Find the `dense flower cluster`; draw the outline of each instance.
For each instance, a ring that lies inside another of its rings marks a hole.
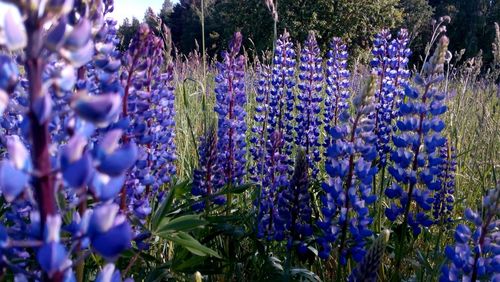
[[[245,176],[246,155],[246,132],[247,128],[245,120],[246,115],[245,106],[247,99],[245,91],[245,57],[239,54],[243,37],[240,33],[236,33],[229,46],[229,50],[221,55],[225,60],[217,65],[219,73],[216,78],[216,103],[215,110],[218,115],[218,138],[217,143],[218,163],[221,167],[224,186],[236,187],[242,184]]]
[[[313,228],[311,222],[312,217],[311,198],[309,191],[310,183],[308,172],[308,163],[307,156],[304,151],[299,150],[295,162],[295,168],[292,177],[288,186],[279,193],[277,202],[278,206],[278,216],[279,220],[277,223],[275,236],[277,240],[287,239],[287,248],[291,249],[295,247],[300,255],[305,255],[308,248],[307,241],[313,234]]]
[[[259,185],[260,191],[260,195],[255,205],[258,207],[257,226],[257,235],[260,237],[265,237],[269,239],[278,238],[283,238],[283,231],[280,227],[280,222],[276,202],[279,189],[288,185],[287,175],[288,171],[287,166],[287,157],[281,152],[284,145],[284,139],[281,131],[271,125],[277,116],[271,116],[271,112],[277,110],[277,104],[271,101],[270,91],[271,87],[270,82],[270,76],[266,67],[262,66],[259,75],[256,100],[257,103],[254,118],[255,124],[252,130],[252,136],[250,140],[253,145],[250,149],[255,165],[251,168],[253,176],[253,180]]]
[[[500,219],[498,218],[500,209],[500,185],[489,191],[488,195],[483,198],[483,216],[473,211],[469,207],[465,212],[465,217],[469,223],[473,226],[473,230],[466,224],[460,224],[456,227],[455,234],[455,245],[446,247],[445,253],[448,261],[442,268],[441,282],[462,281],[498,281],[500,278],[500,248],[498,244],[500,239],[498,230],[500,226]]]
[[[24,63],[26,77],[20,77],[16,66],[8,56],[1,55],[0,65],[2,94],[10,94],[8,106],[1,107],[5,111],[1,123],[6,136],[2,140],[6,153],[0,165],[0,186],[4,199],[9,203],[5,205],[7,215],[1,225],[2,255],[1,263],[31,280],[40,280],[43,275],[55,281],[70,281],[74,280],[72,259],[74,253],[85,250],[93,250],[107,260],[112,261],[124,250],[130,247],[132,236],[131,227],[125,216],[111,200],[120,191],[127,171],[135,163],[137,148],[133,143],[125,144],[120,142],[123,131],[119,129],[107,131],[103,129],[114,122],[119,114],[123,90],[116,75],[121,63],[117,59],[114,20],[104,20],[104,16],[113,9],[113,1],[104,1],[85,3],[73,6],[72,2],[51,1],[38,6],[38,2],[8,8],[1,42],[11,51],[22,50],[24,55],[17,58]],[[71,222],[64,224],[61,218],[63,211],[56,201],[56,197],[69,200],[64,206],[74,213]],[[23,263],[34,252],[40,267]]]
[[[266,65],[261,65],[258,71],[258,79],[256,87],[256,96],[255,100],[256,102],[254,118],[254,124],[251,129],[251,133],[250,142],[254,145],[249,148],[253,161],[253,165],[250,168],[249,172],[254,182],[262,185],[263,179],[265,177],[266,169],[264,159],[265,161],[266,154],[267,138],[269,133],[267,129],[271,120],[270,113],[270,78],[269,69]]]
[[[371,167],[377,155],[375,144],[376,138],[373,132],[374,126],[373,114],[374,110],[373,98],[376,86],[374,77],[372,76],[365,89],[356,96],[352,101],[355,111],[352,117],[334,127],[330,131],[331,145],[327,148],[325,169],[329,176],[326,182],[322,186],[325,193],[321,198],[323,206],[322,211],[324,219],[317,224],[323,229],[324,235],[319,241],[323,249],[319,256],[325,259],[329,257],[332,243],[338,250],[340,259],[342,264],[346,264],[348,255],[352,255],[356,261],[360,261],[365,253],[365,239],[373,233],[369,229],[372,219],[369,214],[368,205],[373,204],[376,198],[372,191],[372,180],[377,171],[377,167]],[[349,113],[340,113],[348,117]]]
[[[441,221],[451,221],[450,217],[453,210],[455,186],[455,174],[457,162],[456,161],[456,157],[455,148],[446,142],[445,146],[441,147],[439,152],[443,161],[439,168],[440,170],[439,175],[440,187],[438,191],[434,194],[433,213],[434,220],[438,222]]]
[[[390,187],[385,190],[385,195],[391,199],[398,200],[400,202],[392,202],[385,212],[388,219],[394,221],[401,215],[405,224],[409,224],[415,234],[420,234],[421,226],[429,227],[433,222],[429,214],[434,200],[433,194],[441,188],[439,177],[440,167],[444,161],[440,155],[439,148],[445,145],[447,139],[440,134],[446,125],[439,117],[447,110],[443,102],[445,95],[432,85],[442,79],[444,59],[448,45],[448,37],[442,36],[433,56],[425,66],[425,78],[417,77],[416,81],[426,90],[421,94],[417,89],[407,86],[405,90],[405,100],[400,103],[398,110],[397,130],[392,137],[394,148],[390,157],[393,162],[388,170],[395,180]],[[411,209],[414,201],[419,209]]]
[[[205,176],[206,181],[197,181],[194,187],[195,195],[210,195],[208,188],[213,188],[212,193],[219,191],[224,187],[231,189],[243,184],[244,178],[246,174],[246,133],[247,127],[245,119],[246,115],[245,107],[247,100],[245,89],[245,57],[239,54],[242,42],[242,35],[238,32],[234,36],[229,45],[229,50],[222,53],[223,61],[217,64],[218,74],[215,79],[216,85],[215,91],[216,101],[214,109],[218,115],[216,147],[215,151],[217,155],[214,170],[208,169],[212,165],[211,160],[213,150],[211,147],[212,138],[206,140],[202,147],[204,152],[201,155],[200,162],[201,170],[197,173]],[[213,199],[216,204],[222,204],[227,200],[222,195]],[[209,185],[206,180],[212,176],[208,173],[213,171],[213,182]],[[203,206],[197,205],[194,209],[201,210]]]
[[[234,257],[234,244],[230,240],[235,233],[241,233],[259,246],[259,258],[272,245],[288,247],[285,279],[303,270],[292,268],[297,251],[299,259],[318,257],[338,264],[337,278],[352,281],[375,281],[385,252],[393,250],[397,268],[404,257],[406,229],[412,228],[414,237],[433,224],[451,227],[455,188],[456,152],[444,135],[445,95],[437,84],[443,80],[448,43],[447,36],[435,36],[439,43],[412,87],[408,80],[409,34],[402,29],[393,40],[389,30],[382,30],[374,40],[371,74],[363,90],[355,92],[347,65],[347,47],[340,38],[333,38],[324,62],[314,34],[310,33],[297,59],[293,44],[286,30],[277,40],[272,65],[257,64],[254,109],[252,129],[247,131],[247,80],[245,55],[240,55],[242,36],[238,31],[216,65],[214,108],[216,122],[205,112],[198,152],[198,163],[191,182],[175,186],[176,170],[174,68],[165,60],[171,56],[165,49],[168,40],[157,35],[167,27],[140,25],[129,46],[119,53],[115,21],[107,17],[113,9],[113,1],[66,1],[10,1],[0,31],[0,187],[2,199],[0,223],[0,270],[10,269],[19,281],[74,281],[83,279],[84,260],[91,255],[100,271],[89,270],[98,282],[119,281],[123,278],[115,263],[123,252],[134,247],[126,273],[150,246],[150,237],[160,237],[185,247],[192,253],[182,257],[191,263],[207,253],[221,259],[205,261],[221,266]],[[441,281],[500,279],[499,226],[500,190],[500,185],[484,197],[482,213],[466,209],[466,222],[458,224],[455,231],[455,245],[447,247]],[[385,216],[399,227],[399,246],[387,248],[390,230],[382,230],[380,210],[385,209]],[[243,215],[230,213],[241,208],[233,203],[233,194],[242,192],[245,200],[252,194],[254,209]],[[214,245],[207,248],[195,239],[196,229],[209,224],[205,243]],[[191,198],[174,199],[180,191],[191,184]],[[255,224],[254,232],[240,232],[240,222]],[[210,207],[226,204],[226,214],[221,225],[218,210]],[[221,257],[211,248],[222,244],[227,256]],[[387,201],[378,200],[373,186],[381,183],[380,195]],[[344,270],[347,264],[352,271],[349,278]],[[245,191],[249,187],[256,187],[256,193]],[[166,197],[164,191],[174,186]],[[254,214],[256,222],[247,219]]]
[[[374,45],[372,51],[374,57],[371,62],[373,72],[377,73],[378,79],[378,83],[376,97],[375,130],[377,134],[377,149],[379,154],[380,164],[381,167],[385,166],[387,161],[386,159],[387,155],[390,151],[390,141],[393,128],[393,123],[396,113],[395,109],[403,97],[404,87],[407,83],[410,73],[407,66],[411,52],[407,47],[409,40],[407,31],[402,29],[396,38],[391,41],[391,35],[389,30],[383,30],[375,36]]]
[[[196,211],[201,211],[205,209],[207,205],[207,202],[212,201],[217,204],[222,204],[226,201],[224,196],[216,196],[213,198],[209,199],[216,190],[221,185],[215,181],[220,181],[220,177],[218,175],[220,172],[217,163],[217,133],[214,127],[209,127],[201,138],[198,152],[199,156],[198,168],[194,171],[192,189],[192,195],[202,198],[191,207]]]
[[[292,156],[294,139],[294,128],[293,124],[294,120],[295,95],[293,90],[296,84],[295,79],[296,55],[293,44],[290,39],[289,35],[286,31],[277,39],[275,54],[273,62],[271,82],[272,86],[270,94],[269,108],[269,124],[268,128],[269,134],[276,130],[280,132],[284,140],[283,149],[280,148],[280,152],[288,156]],[[288,158],[287,164],[292,164],[292,158]]]
[[[283,146],[284,141],[283,137],[279,131],[274,131],[269,139],[265,160],[266,173],[262,181],[260,199],[259,203],[258,226],[257,234],[260,238],[265,236],[269,239],[273,239],[280,240],[284,239],[285,225],[285,221],[288,219],[284,219],[279,214],[279,207],[277,203],[280,189],[288,187],[289,183],[287,175],[288,173],[287,158],[284,154],[280,153],[280,150]]]
[[[125,194],[126,199],[122,199],[122,205],[126,204],[140,218],[144,218],[151,212],[150,199],[152,195],[156,195],[160,188],[171,181],[170,177],[175,174],[175,146],[173,142],[175,135],[175,116],[173,87],[172,83],[173,71],[170,65],[163,74],[161,69],[163,62],[163,41],[158,37],[145,24],[140,27],[127,52],[123,57],[124,70],[121,75],[121,79],[124,86],[124,93],[121,120],[117,121],[117,126],[128,132],[123,142],[134,142],[138,144],[138,163],[128,176]]]
[[[330,44],[331,48],[328,53],[326,72],[326,78],[327,86],[325,91],[327,95],[325,99],[324,107],[324,129],[328,136],[325,139],[325,147],[331,146],[331,141],[329,135],[330,129],[338,125],[341,121],[347,119],[341,115],[344,114],[349,107],[348,101],[350,93],[350,81],[349,83],[350,74],[347,68],[347,60],[348,58],[347,47],[340,38],[334,38]]]
[[[296,145],[300,146],[305,151],[309,164],[309,168],[312,169],[312,177],[316,176],[319,170],[319,161],[321,160],[320,151],[320,134],[321,120],[319,115],[321,111],[321,106],[322,98],[321,93],[323,86],[322,59],[320,55],[320,50],[316,41],[315,35],[311,32],[305,42],[300,56],[299,77],[300,82],[298,85],[299,93],[297,97],[298,101],[296,105],[297,116],[295,117],[296,121],[295,132],[296,130]]]

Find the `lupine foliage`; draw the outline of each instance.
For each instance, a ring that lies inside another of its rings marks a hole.
[[[208,72],[214,72],[214,89],[208,88],[211,76],[203,70],[202,92],[186,95],[189,65],[168,61],[170,46],[147,25],[141,25],[129,44],[118,51],[112,0],[100,1],[21,1],[9,6],[0,32],[0,189],[3,196],[0,217],[0,272],[17,281],[118,281],[127,277],[141,281],[184,279],[196,271],[209,274],[211,280],[250,280],[320,280],[315,270],[325,280],[368,281],[437,278],[443,281],[496,281],[500,276],[498,225],[499,188],[489,191],[478,213],[467,207],[464,220],[454,214],[462,210],[456,189],[459,151],[447,127],[448,83],[443,87],[451,57],[444,29],[437,26],[420,73],[409,71],[409,34],[404,28],[394,36],[385,28],[374,38],[370,65],[353,72],[349,64],[348,47],[341,38],[333,38],[324,59],[312,32],[298,51],[286,30],[276,41],[273,56],[253,65],[241,51],[243,36],[237,32],[218,62],[208,65]],[[188,130],[198,151],[191,179],[178,182],[178,134],[185,135]],[[176,88],[182,88],[184,106],[201,97],[203,108],[201,127],[193,127],[189,115],[177,116]],[[187,117],[189,129],[176,129]],[[434,255],[420,251],[432,244]],[[412,263],[426,268],[426,272],[413,269]]]

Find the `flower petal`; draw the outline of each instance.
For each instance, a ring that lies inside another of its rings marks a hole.
[[[62,244],[55,242],[52,242],[45,244],[38,250],[37,254],[37,258],[38,262],[43,270],[49,274],[49,277],[56,272],[60,271],[67,263],[67,257],[66,259],[67,254],[66,250]]]
[[[122,188],[125,181],[125,175],[121,175],[117,177],[111,177],[105,174],[104,174],[98,172],[94,174],[91,189],[99,200],[103,201],[107,201],[114,198],[118,195]]]
[[[84,187],[90,181],[93,174],[92,159],[88,153],[84,153],[82,157],[78,160],[71,163],[67,163],[61,167],[62,169],[63,178],[69,186],[76,188]]]
[[[116,94],[102,94],[104,95],[90,96],[84,96],[77,100],[74,104],[74,108],[77,114],[84,119],[97,124],[107,125],[119,110],[121,103],[121,99],[120,95]]]
[[[25,27],[22,19],[18,9],[16,8],[11,8],[5,12],[4,25],[5,44],[10,51],[18,50],[26,47],[27,43],[27,36]]]
[[[0,189],[7,202],[11,202],[17,198],[24,190],[28,183],[29,177],[27,174],[15,168],[10,161],[6,160],[0,162]]]
[[[108,231],[104,233],[97,234],[91,238],[92,245],[97,252],[102,256],[109,259],[115,258],[117,256],[126,249],[130,248],[131,244],[132,236],[132,231],[130,226],[128,222],[124,220],[124,222],[112,228]]]
[[[134,165],[137,159],[137,153],[138,155],[137,146],[135,143],[129,143],[124,145],[119,149],[112,153],[113,154],[106,155],[102,158],[100,163],[97,169],[101,172],[107,174],[111,176],[118,176],[124,173],[128,169]]]

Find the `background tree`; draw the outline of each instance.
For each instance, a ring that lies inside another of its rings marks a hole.
[[[132,17],[132,22],[127,18],[125,18],[123,22],[119,27],[117,31],[118,38],[120,38],[120,44],[118,45],[118,49],[123,52],[123,51],[127,49],[132,39],[135,35],[139,29],[140,23],[138,19],[134,17],[133,19]]]

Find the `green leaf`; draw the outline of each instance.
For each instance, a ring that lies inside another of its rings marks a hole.
[[[221,258],[219,254],[211,249],[203,245],[193,237],[187,233],[182,231],[174,233],[163,233],[157,234],[162,238],[166,239],[178,244],[183,247],[187,249],[194,254],[200,256],[204,256],[208,255],[216,257]]]
[[[165,218],[168,213],[169,213],[176,195],[176,191],[179,190],[183,190],[185,186],[189,185],[189,180],[188,180],[181,182],[174,186],[170,188],[170,189],[165,198],[161,204],[155,211],[152,216],[151,222],[152,226],[152,230],[157,230],[158,226],[163,218]]]
[[[182,231],[189,231],[202,226],[206,225],[208,222],[202,219],[201,219],[199,215],[185,215],[173,219],[167,218],[163,218],[157,228],[156,233],[164,233]]]
[[[203,263],[206,259],[206,258],[198,256],[190,256],[189,258],[182,260],[177,260],[179,264],[174,264],[172,267],[173,270],[177,272],[183,272],[190,271],[197,268],[198,267],[203,264]]]
[[[255,184],[251,183],[247,183],[249,184],[244,184],[236,187],[232,187],[230,188],[227,186],[224,187],[221,191],[216,194],[218,195],[222,195],[230,193],[235,194],[240,194],[251,188],[255,188]]]
[[[169,273],[170,262],[166,264],[161,266],[150,271],[145,279],[146,282],[156,282],[165,281],[169,278],[172,278],[170,272]]]
[[[322,281],[319,276],[312,272],[306,269],[302,268],[292,268],[294,269],[290,269],[290,273],[291,277],[298,278],[300,278],[300,281],[319,282],[321,282]]]

